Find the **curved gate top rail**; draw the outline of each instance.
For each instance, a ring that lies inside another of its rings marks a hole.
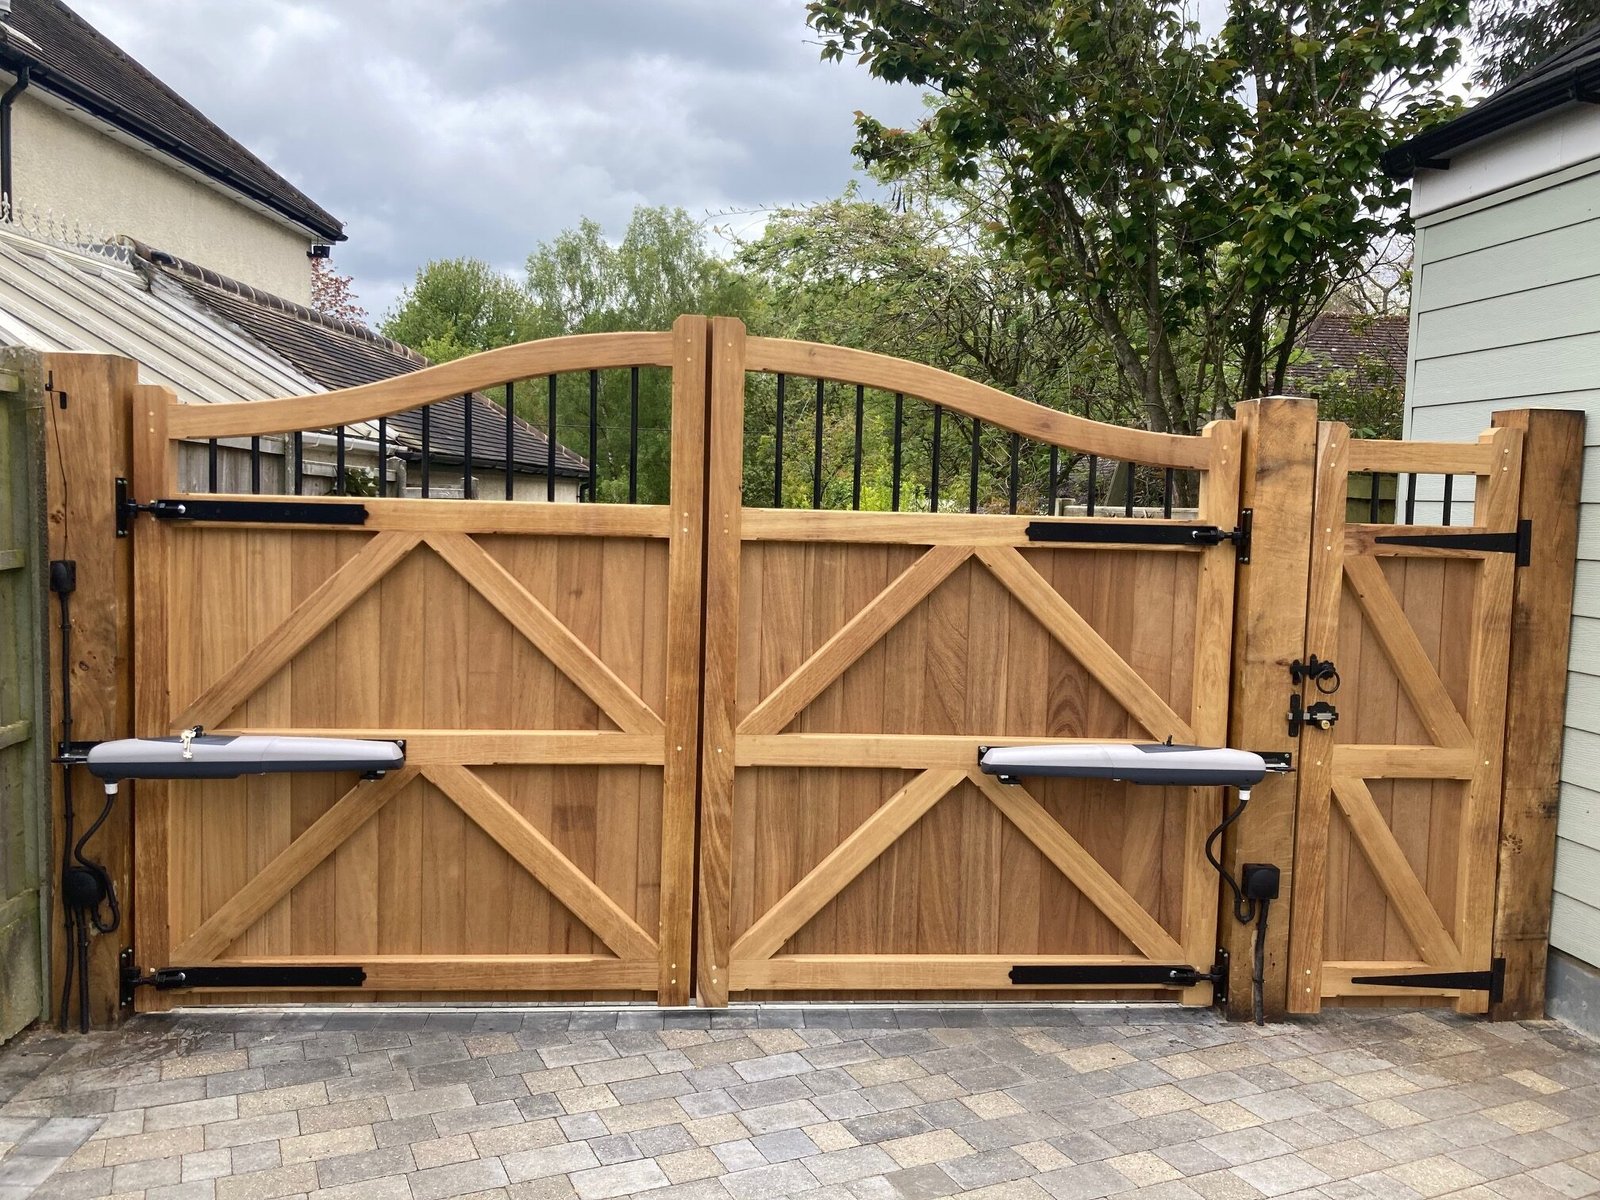
[[[1102,423],[1049,408],[940,369],[881,354],[832,345],[765,337],[751,337],[744,339],[746,370],[821,378],[913,396],[1038,441],[1113,460],[1162,467],[1209,470],[1219,449],[1214,441],[1201,437],[1160,433]]]
[[[516,380],[575,371],[647,366],[670,367],[674,365],[674,340],[685,327],[683,317],[672,332],[625,332],[565,336],[498,348],[379,382],[303,396],[212,405],[172,404],[167,432],[172,439],[264,435],[351,424],[390,416],[425,405]]]
[[[579,371],[640,367],[671,367],[675,365],[674,342],[690,328],[684,317],[669,331],[571,335],[497,348],[386,380],[322,393],[267,400],[208,405],[172,403],[166,430],[173,440],[267,435],[367,422],[515,380]],[[833,345],[764,337],[745,339],[745,368],[750,371],[802,375],[907,394],[1043,443],[1115,460],[1168,468],[1210,470],[1220,449],[1212,439],[1116,426],[1053,410],[944,370],[885,355]]]

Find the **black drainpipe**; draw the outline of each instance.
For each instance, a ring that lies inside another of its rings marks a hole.
[[[26,65],[19,65],[16,70],[15,82],[0,97],[0,202],[5,206],[0,218],[15,218],[12,172],[12,109],[15,99],[29,86],[30,68]]]

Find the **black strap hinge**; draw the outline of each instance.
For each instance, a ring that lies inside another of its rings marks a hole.
[[[135,963],[133,949],[125,948],[120,957],[121,1004],[125,1007],[132,1006],[134,990],[145,985],[160,991],[197,988],[214,989],[287,989],[313,991],[364,987],[366,977],[364,968],[352,965],[237,965],[215,964],[158,968],[146,973]]]
[[[1224,530],[1214,525],[1178,525],[1128,518],[1100,521],[1073,520],[1069,521],[1044,520],[1029,522],[1024,533],[1029,541],[1100,545],[1216,545],[1229,541],[1236,546],[1238,563],[1249,563],[1253,510],[1245,509],[1240,512],[1240,522],[1233,530]]]
[[[1520,519],[1516,530],[1498,533],[1475,532],[1379,535],[1374,538],[1375,543],[1381,544],[1513,554],[1518,567],[1528,566],[1531,560],[1531,519]]]
[[[1216,962],[1210,971],[1202,972],[1193,966],[1168,964],[1030,964],[1013,966],[1009,973],[1010,982],[1016,986],[1116,986],[1132,988],[1187,988],[1208,982],[1213,984],[1215,1002],[1226,1002],[1228,953],[1219,948]]]
[[[1490,969],[1483,971],[1412,973],[1351,977],[1352,984],[1398,988],[1432,989],[1488,992],[1491,1003],[1499,1003],[1503,997],[1506,961],[1502,956],[1492,960]]]
[[[159,499],[141,504],[132,497],[129,481],[119,477],[115,482],[116,536],[127,537],[139,513],[145,513],[162,520],[347,526],[365,524],[368,514],[366,507],[358,503],[336,503],[269,498],[222,500],[187,497],[180,499]]]

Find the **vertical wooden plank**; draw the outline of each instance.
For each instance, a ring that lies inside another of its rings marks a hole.
[[[1231,647],[1228,639],[1215,634],[1233,628],[1235,580],[1238,569],[1234,547],[1224,542],[1203,552],[1199,565],[1192,628],[1193,651],[1190,722],[1199,745],[1227,744]],[[1204,856],[1204,840],[1222,815],[1215,788],[1190,789],[1185,812],[1180,940],[1190,963],[1204,970],[1210,966],[1217,946],[1218,880]],[[1237,524],[1240,488],[1240,431],[1237,421],[1211,423],[1203,432],[1212,449],[1212,467],[1202,478],[1197,520],[1229,530]],[[1211,984],[1184,990],[1182,1003],[1203,1006],[1212,1002]]]
[[[1309,731],[1310,745],[1303,740],[1296,775],[1298,790],[1294,861],[1295,883],[1290,905],[1287,989],[1287,1010],[1298,1014],[1320,1011],[1322,994],[1322,969],[1329,874],[1328,868],[1334,738],[1328,732]],[[1342,423],[1322,423],[1319,429],[1305,645],[1307,652],[1345,664],[1339,649],[1346,511],[1345,497],[1349,431]]]
[[[1544,1016],[1546,970],[1554,870],[1561,761],[1585,421],[1582,411],[1523,410],[1494,413],[1493,426],[1523,431],[1522,477],[1518,518],[1532,520],[1530,563],[1516,572],[1512,620],[1495,911],[1492,954],[1506,960],[1504,997],[1489,1008],[1492,1020],[1538,1019]]]
[[[1270,397],[1237,406],[1242,436],[1241,507],[1254,510],[1251,562],[1239,568],[1236,598],[1230,745],[1260,751],[1295,751],[1284,717],[1290,687],[1289,664],[1304,653],[1317,428],[1315,401],[1286,397]],[[1255,787],[1250,810],[1236,825],[1225,849],[1225,860],[1237,878],[1243,862],[1275,863],[1281,868],[1281,897],[1293,897],[1293,847],[1296,785],[1292,776],[1270,776]],[[1223,941],[1231,955],[1229,1015],[1247,1017],[1251,1007],[1250,968],[1254,930],[1227,919]],[[1270,922],[1266,948],[1264,1007],[1269,1019],[1285,1012],[1288,921]]]
[[[152,518],[138,521],[133,558],[133,731],[136,736],[159,736],[170,732],[168,601],[170,584],[168,564],[171,531]],[[168,900],[169,783],[147,780],[136,783],[137,834],[134,847],[135,889],[138,895],[135,950],[141,964],[168,965],[171,946]],[[133,389],[132,424],[132,484],[135,496],[143,502],[172,493],[176,475],[176,457],[167,434],[167,416],[177,399],[165,389],[142,384]],[[164,1010],[172,1006],[171,994],[146,988],[135,994],[138,1011]]]
[[[716,525],[724,542],[732,529],[733,606],[725,612],[727,629],[737,635],[738,466],[736,464],[731,503],[724,497],[719,522],[708,522],[706,465],[708,362],[711,332],[705,316],[683,315],[674,324],[671,440],[669,568],[667,607],[668,656],[665,725],[660,903],[660,1005],[687,1004],[691,987],[698,736],[702,686],[701,625],[705,593],[702,563],[708,523]],[[738,418],[729,435],[735,448],[742,446],[743,328],[738,322],[718,321],[718,347],[739,355],[731,367],[736,374]],[[711,685],[708,662],[706,686],[720,686],[729,735],[736,680],[732,661]],[[721,873],[723,926],[726,931],[727,861],[724,853]],[[732,744],[724,755],[726,783],[731,785]],[[718,971],[725,999],[726,971]],[[731,788],[724,798],[731,809]]]
[[[1492,949],[1506,706],[1516,562],[1510,554],[1490,554],[1483,561],[1474,616],[1469,691],[1469,724],[1476,753],[1475,767],[1465,803],[1458,852],[1456,941],[1464,962],[1479,970],[1488,967]],[[1477,478],[1475,523],[1496,531],[1514,530],[1518,516],[1522,466],[1522,430],[1502,426],[1484,433],[1479,440],[1495,449],[1488,475]],[[1486,992],[1464,992],[1456,1007],[1459,1012],[1482,1013],[1489,1009]]]
[[[44,355],[43,366],[55,390],[45,400],[49,557],[77,562],[78,587],[73,598],[75,739],[101,740],[132,734],[132,554],[135,538],[117,539],[109,513],[113,478],[131,475],[131,412],[138,364],[123,358],[74,354]],[[132,943],[134,911],[132,805],[125,794],[89,846],[110,873],[122,902],[125,926],[115,937],[96,937],[91,944],[91,1018],[99,1027],[120,1019],[117,979],[120,948]],[[58,738],[61,696],[55,666],[59,661],[59,617],[53,606],[47,623],[51,639],[49,740]],[[58,996],[65,959],[64,917],[57,903],[51,915],[53,994]],[[74,778],[78,807],[98,806],[92,781],[80,770]],[[51,771],[55,837],[62,832],[62,772]],[[55,844],[52,862],[60,862],[61,845]]]

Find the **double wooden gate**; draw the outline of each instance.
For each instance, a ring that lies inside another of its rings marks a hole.
[[[598,335],[526,344],[332,395],[200,408],[144,388],[135,430],[135,498],[188,501],[187,520],[135,519],[136,725],[144,737],[184,730],[320,733],[405,739],[407,767],[377,782],[334,776],[273,776],[218,783],[139,782],[135,791],[137,958],[142,966],[256,968],[255,979],[311,980],[305,991],[139,991],[139,1005],[319,997],[655,998],[665,1005],[787,995],[1053,996],[1010,984],[1014,965],[1211,967],[1218,943],[1218,886],[1203,845],[1224,811],[1219,789],[1155,789],[1055,780],[1004,786],[975,770],[980,745],[1043,740],[1225,742],[1229,728],[1236,574],[1242,549],[1240,425],[1224,420],[1189,438],[1093,424],[909,362],[837,348],[748,337],[738,321],[682,317],[671,333]],[[1484,754],[1503,705],[1509,560],[1472,551],[1431,550],[1421,564],[1373,556],[1374,530],[1343,522],[1345,474],[1375,468],[1336,426],[1324,429],[1311,650],[1337,642],[1346,714],[1335,751],[1304,735],[1299,751],[1303,823],[1292,955],[1310,982],[1300,1008],[1355,991],[1361,971],[1458,969],[1487,944],[1479,889],[1492,873],[1499,753]],[[358,425],[507,381],[633,367],[671,369],[670,502],[658,506],[328,497],[252,511],[176,492],[179,443]],[[929,403],[971,421],[975,481],[979,423],[1013,433],[1010,512],[926,511],[797,510],[754,506],[746,392],[766,374],[855,385],[858,463],[862,388]],[[1479,525],[1497,530],[1516,509],[1515,437],[1438,451],[1440,463],[1493,481],[1478,490]],[[1142,464],[1167,478],[1162,515],[1135,515],[1131,465],[1115,512],[1094,511],[1098,463]],[[1460,836],[1424,835],[1426,871],[1409,873],[1402,791],[1421,788],[1433,831],[1457,792]],[[1022,439],[1052,447],[1048,513],[1016,512],[1016,448]],[[1384,936],[1325,934],[1367,880],[1352,846],[1379,878]],[[1209,1003],[1212,985],[1132,989],[1109,970],[1065,992]],[[1088,514],[1057,516],[1057,452],[1087,456]],[[303,968],[359,967],[359,991],[329,991]],[[1374,626],[1364,635],[1339,599],[1341,579]],[[1392,619],[1407,610],[1434,613],[1421,634]],[[1469,652],[1454,641],[1457,617],[1476,629]],[[1399,717],[1392,678],[1414,706]],[[1364,636],[1392,663],[1384,676]],[[1174,478],[1191,504],[1174,510]]]

